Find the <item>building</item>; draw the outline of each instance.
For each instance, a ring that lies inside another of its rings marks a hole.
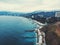
[[[60,17],[60,11],[58,11],[55,13],[55,17]]]

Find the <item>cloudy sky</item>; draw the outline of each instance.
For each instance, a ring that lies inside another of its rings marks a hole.
[[[45,11],[54,10],[60,10],[60,5],[59,7],[60,3],[60,0],[0,0],[0,12],[1,10],[4,11],[11,11],[24,12],[30,12],[38,10],[47,10]]]

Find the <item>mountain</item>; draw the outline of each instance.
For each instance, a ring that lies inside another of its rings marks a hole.
[[[58,12],[60,12],[60,11],[36,11],[27,13],[19,12],[14,12],[4,11],[0,11],[0,16],[4,16],[2,15],[9,16],[20,16],[33,19],[43,23],[45,23],[47,18],[54,17],[55,17],[55,13]]]
[[[21,16],[29,18],[32,18],[33,16],[36,17],[45,17],[46,18],[50,17],[54,17],[56,12],[59,12],[57,11],[36,11],[28,13],[18,12],[14,12],[4,11],[0,11],[0,15],[4,15],[13,16]]]
[[[56,13],[59,12],[60,12],[60,11],[33,11],[35,12],[30,13],[29,12],[27,17],[31,18],[40,22],[43,23],[48,22],[46,21],[53,23],[51,22],[56,22],[58,20],[56,19],[60,20],[60,17],[59,19],[57,18],[55,16]]]
[[[0,15],[12,16],[21,16],[25,15],[25,13],[19,12],[14,12],[4,11],[0,11]]]

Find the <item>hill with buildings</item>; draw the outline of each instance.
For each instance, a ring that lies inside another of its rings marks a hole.
[[[48,19],[51,20],[50,18],[52,17],[53,20],[52,21],[54,20],[55,22],[55,18],[54,18],[57,12],[60,12],[60,11],[36,11],[27,13],[19,12],[14,12],[4,11],[0,11],[0,16],[20,16],[30,18],[36,20],[40,22],[45,23]],[[60,13],[59,14],[60,16]]]

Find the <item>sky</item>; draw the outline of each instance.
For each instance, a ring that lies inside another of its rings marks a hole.
[[[59,7],[60,3],[60,0],[0,0],[0,11],[11,11],[24,12],[31,12],[41,10],[47,11],[54,10],[60,10],[60,5]]]

